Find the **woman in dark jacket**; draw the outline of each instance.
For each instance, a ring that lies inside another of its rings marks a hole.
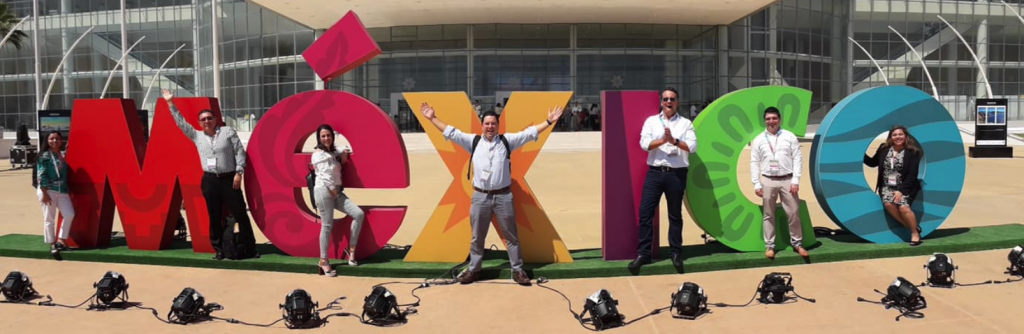
[[[914,213],[910,208],[913,200],[917,197],[921,187],[918,177],[919,166],[924,153],[921,147],[904,126],[896,125],[889,132],[886,142],[881,145],[873,156],[864,155],[864,164],[870,167],[879,167],[876,185],[876,191],[881,197],[885,210],[900,223],[912,232],[910,246],[917,246],[922,243],[920,235],[921,231]]]

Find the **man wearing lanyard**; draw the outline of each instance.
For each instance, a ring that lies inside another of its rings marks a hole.
[[[469,267],[457,276],[457,280],[464,284],[471,283],[479,279],[484,252],[484,245],[492,217],[496,216],[505,239],[512,270],[512,278],[514,282],[525,285],[530,283],[530,279],[522,267],[523,261],[519,248],[515,215],[511,190],[510,162],[508,158],[510,152],[538,139],[539,134],[557,121],[562,114],[563,107],[559,106],[549,111],[547,120],[537,125],[531,126],[521,132],[501,135],[497,134],[498,124],[498,115],[492,111],[484,112],[481,116],[483,134],[478,140],[476,135],[467,134],[443,122],[435,117],[435,111],[426,103],[422,103],[420,112],[449,140],[462,147],[471,153],[472,177],[474,192],[471,202],[470,217],[472,236]]]
[[[180,129],[197,147],[204,174],[201,183],[202,192],[205,200],[210,221],[210,241],[216,253],[214,260],[224,260],[222,245],[223,238],[234,238],[234,228],[227,228],[221,223],[222,207],[226,205],[233,215],[238,224],[243,246],[253,251],[253,257],[259,258],[259,254],[255,252],[255,239],[240,186],[246,162],[246,153],[234,129],[219,125],[211,110],[201,110],[198,116],[202,132],[197,132],[184,118],[171,101],[173,95],[168,89],[163,89],[162,93],[170,108],[172,116]]]
[[[763,235],[766,249],[765,256],[773,259],[775,255],[775,218],[776,198],[780,198],[789,223],[789,231],[793,248],[803,257],[807,257],[808,253],[801,245],[803,233],[799,213],[799,200],[798,195],[802,166],[802,155],[797,137],[791,132],[780,129],[781,115],[776,107],[768,107],[764,112],[766,131],[754,139],[751,145],[751,179],[757,196],[763,198]]]
[[[682,271],[682,217],[681,212],[689,163],[688,156],[696,151],[697,143],[694,129],[691,121],[678,114],[678,92],[670,86],[661,92],[661,112],[647,118],[641,130],[640,145],[648,154],[647,162],[649,169],[645,177],[639,211],[638,258],[627,265],[630,270],[637,270],[645,264],[651,263],[651,256],[654,233],[652,223],[663,193],[666,197],[669,217],[669,242],[671,249],[671,261],[678,271]]]

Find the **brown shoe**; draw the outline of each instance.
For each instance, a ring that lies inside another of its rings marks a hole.
[[[471,272],[471,271],[467,269],[460,273],[456,279],[459,283],[464,284],[469,284],[479,279],[480,273],[479,271],[475,272]]]
[[[522,270],[513,270],[512,275],[512,280],[517,283],[521,285],[529,285],[530,283],[530,279],[526,272]]]
[[[799,255],[806,258],[807,257],[809,256],[808,252],[802,247],[796,247],[796,250]]]
[[[775,255],[775,253],[773,249],[767,249],[765,252],[765,256],[770,259],[774,259]]]

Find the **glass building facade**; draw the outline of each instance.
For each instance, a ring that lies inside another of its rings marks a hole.
[[[513,91],[570,91],[585,109],[599,103],[602,90],[658,90],[671,85],[680,91],[682,105],[702,105],[729,92],[754,86],[785,85],[813,91],[811,123],[820,121],[833,105],[854,91],[891,82],[933,92],[920,60],[889,26],[900,32],[923,58],[940,98],[958,120],[971,120],[970,102],[988,92],[967,46],[980,57],[994,96],[1011,99],[1009,119],[1020,119],[1019,98],[1024,92],[1020,70],[1023,23],[1000,2],[974,1],[862,0],[781,0],[728,25],[586,23],[528,24],[455,24],[369,28],[384,53],[330,83],[319,81],[300,55],[321,33],[247,1],[220,0],[216,16],[213,0],[126,0],[127,39],[122,38],[120,0],[8,0],[16,17],[32,15],[34,2],[38,2],[39,23],[30,20],[18,28],[30,36],[21,51],[7,44],[0,51],[0,125],[9,131],[24,123],[34,128],[36,111],[61,60],[78,38],[83,37],[58,74],[44,109],[70,109],[74,99],[100,97],[112,74],[106,97],[130,96],[141,109],[152,110],[161,88],[173,89],[178,96],[218,96],[227,122],[241,131],[251,131],[264,113],[280,100],[299,92],[321,89],[344,90],[363,96],[391,114],[403,131],[420,131],[400,93],[423,91],[464,91],[487,110],[499,107]],[[111,71],[121,57],[121,45],[137,43],[124,61],[129,77],[125,87],[121,70]],[[39,35],[39,79],[37,85],[34,40]],[[965,45],[938,16],[946,19],[965,37]],[[868,52],[880,63],[880,72],[868,58]],[[854,39],[868,51],[864,53],[849,39]]]

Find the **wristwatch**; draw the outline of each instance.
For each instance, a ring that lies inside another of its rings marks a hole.
[[[549,120],[544,120],[546,121],[548,125],[552,125],[554,123],[548,119]]]

